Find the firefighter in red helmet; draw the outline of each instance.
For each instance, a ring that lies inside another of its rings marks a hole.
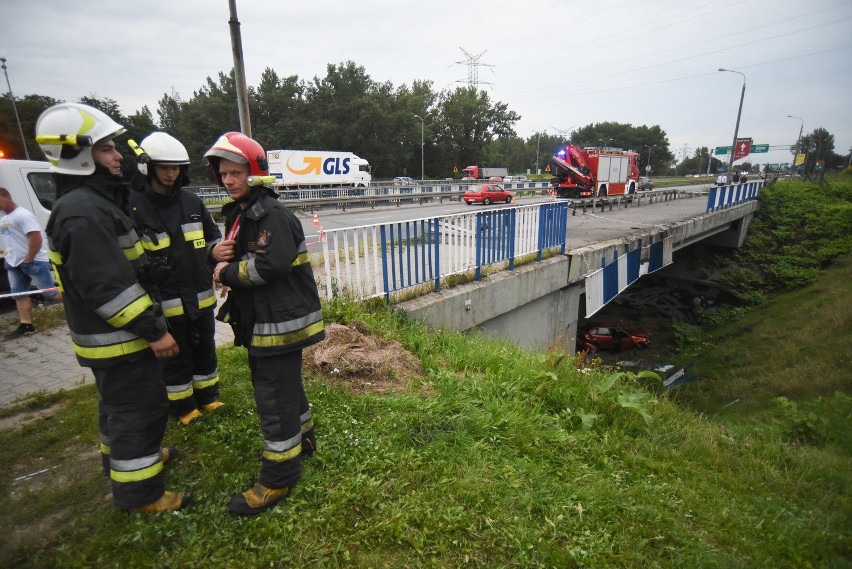
[[[228,298],[216,318],[231,324],[236,344],[247,347],[256,404],[263,436],[263,447],[259,480],[252,488],[232,496],[229,509],[237,515],[256,515],[286,498],[301,476],[303,457],[313,454],[316,444],[312,413],[302,382],[302,349],[325,338],[322,311],[301,222],[278,201],[275,192],[263,184],[268,181],[268,168],[265,151],[256,141],[240,133],[230,132],[221,136],[205,154],[215,178],[234,201],[222,207],[227,237],[210,249],[215,264],[214,281],[229,287]]]

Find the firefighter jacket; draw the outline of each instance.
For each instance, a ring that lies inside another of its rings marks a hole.
[[[149,343],[161,339],[167,331],[165,319],[160,309],[140,283],[138,274],[146,269],[147,259],[132,222],[121,206],[126,199],[126,185],[112,176],[97,174],[80,178],[79,183],[64,193],[55,203],[46,228],[52,265],[63,296],[67,322],[70,329],[73,348],[81,365],[96,368],[103,368],[142,357],[149,348]]]
[[[260,357],[288,353],[320,341],[324,338],[324,325],[319,295],[311,266],[303,230],[295,215],[279,203],[272,191],[263,186],[252,190],[244,210],[238,202],[227,203],[223,208],[228,235],[238,226],[234,261],[219,271],[220,282],[230,288],[228,300],[220,311],[218,318],[231,324],[235,332],[235,344],[248,347],[250,355]]]
[[[216,303],[211,271],[207,261],[209,247],[221,240],[221,233],[201,199],[196,194],[184,189],[177,189],[169,194],[158,194],[146,183],[144,190],[131,192],[129,203],[132,216],[143,247],[156,273],[154,285],[166,318],[186,317],[190,320],[197,320],[203,310],[208,309],[212,310]]]

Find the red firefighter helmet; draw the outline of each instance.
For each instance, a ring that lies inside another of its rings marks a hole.
[[[254,140],[239,132],[229,132],[222,135],[204,155],[204,162],[210,166],[218,185],[223,185],[218,170],[219,160],[224,159],[250,166],[250,176],[263,176],[268,175],[269,171],[266,153],[260,144]]]

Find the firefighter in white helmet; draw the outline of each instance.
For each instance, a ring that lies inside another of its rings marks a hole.
[[[114,506],[125,511],[148,513],[180,510],[193,499],[183,492],[166,491],[163,467],[176,449],[160,449],[168,418],[168,399],[158,360],[178,355],[178,346],[167,328],[163,313],[139,281],[148,268],[147,257],[125,208],[129,189],[121,176],[121,157],[113,140],[126,130],[98,109],[82,104],[62,103],[44,110],[36,125],[36,139],[50,163],[57,182],[57,198],[47,225],[51,260],[61,290],[73,348],[81,365],[92,368],[99,394],[99,424],[102,458],[111,480]]]
[[[301,476],[303,457],[314,453],[316,446],[312,412],[302,384],[302,349],[325,338],[322,310],[301,224],[294,214],[278,201],[274,190],[265,186],[268,170],[265,150],[255,141],[239,132],[230,132],[221,136],[205,154],[217,183],[224,187],[234,201],[223,206],[227,238],[211,248],[211,256],[217,262],[213,280],[229,287],[228,299],[217,317],[232,324],[236,344],[247,348],[256,405],[263,436],[259,481],[246,491],[232,495],[229,510],[237,515],[257,515],[286,498]]]
[[[207,261],[209,248],[220,241],[221,233],[201,199],[194,193],[183,188],[188,184],[189,156],[183,144],[166,132],[154,132],[141,141],[139,146],[132,145],[139,159],[138,170],[130,197],[130,210],[144,249],[160,273],[156,283],[156,290],[172,334],[176,339],[180,352],[177,356],[163,361],[163,374],[167,389],[171,412],[184,426],[202,416],[200,409],[212,411],[222,406],[216,356],[214,311],[216,300],[212,279],[212,270]]]

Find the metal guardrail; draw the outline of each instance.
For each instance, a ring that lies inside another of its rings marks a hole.
[[[511,271],[519,258],[533,254],[540,261],[547,249],[559,248],[564,254],[567,234],[568,202],[558,202],[482,211],[324,231],[323,254],[326,299],[347,294],[358,300],[381,297],[390,302],[391,293],[425,285],[440,291],[442,278],[474,272],[476,280],[481,280],[484,267],[506,262]]]
[[[438,181],[432,183],[428,181],[406,186],[395,185],[391,183],[376,183],[366,187],[328,187],[312,189],[278,190],[280,200],[294,207],[309,208],[318,208],[330,206],[365,205],[400,204],[407,201],[422,203],[436,199],[460,200],[469,187],[489,183],[485,181],[455,182],[451,183]],[[221,209],[221,202],[231,200],[224,188],[213,186],[196,186],[186,188],[193,191],[207,203],[208,209],[215,212]],[[536,193],[541,190],[550,188],[549,182],[518,182],[501,184],[505,189],[520,193]]]
[[[709,213],[756,199],[759,191],[764,185],[763,179],[758,181],[711,187],[709,191],[706,211]]]
[[[572,211],[572,215],[576,215],[578,211],[585,214],[588,208],[594,211],[598,208],[611,211],[615,208],[634,206],[640,206],[644,203],[649,204],[664,201],[668,201],[685,197],[694,197],[694,192],[682,189],[673,188],[671,189],[661,189],[637,192],[633,194],[602,197],[594,197],[568,200]]]

